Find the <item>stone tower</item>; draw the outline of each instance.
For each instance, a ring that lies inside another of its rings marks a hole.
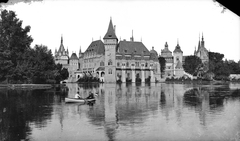
[[[112,20],[111,18],[110,20],[107,32],[104,37],[103,40],[104,40],[105,52],[105,79],[104,77],[105,82],[109,83],[110,82],[116,82],[116,49],[118,41],[118,39],[116,35],[115,36],[115,31],[113,27]]]
[[[174,75],[176,75],[176,70],[178,69],[179,71],[179,67],[181,70],[182,64],[183,52],[180,47],[178,42],[177,41],[177,46],[176,46],[174,51],[173,52],[173,65]]]

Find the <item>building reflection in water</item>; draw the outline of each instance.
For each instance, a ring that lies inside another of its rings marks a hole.
[[[223,109],[224,101],[224,97],[215,97],[216,93],[223,90],[218,91],[218,87],[193,87],[192,85],[172,84],[150,84],[152,85],[144,84],[124,84],[126,83],[118,85],[114,84],[100,84],[93,86],[81,86],[77,84],[69,84],[69,90],[68,97],[73,97],[78,90],[82,96],[85,97],[87,96],[89,91],[96,93],[97,91],[99,93],[95,104],[87,113],[89,120],[92,124],[96,126],[103,127],[108,140],[116,140],[117,135],[122,133],[135,134],[137,129],[136,126],[140,126],[145,124],[150,116],[159,116],[159,111],[165,118],[166,122],[172,122],[173,118],[176,118],[176,122],[180,128],[182,127],[186,120],[186,112],[187,114],[191,111],[198,114],[199,122],[203,128],[212,120],[208,120],[208,116],[215,112],[221,112]],[[229,91],[229,88],[226,90]]]

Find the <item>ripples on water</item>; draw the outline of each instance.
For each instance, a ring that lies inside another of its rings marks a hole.
[[[0,140],[7,140],[11,141],[24,140],[34,140],[38,141],[47,140],[55,141],[64,140],[146,140],[221,140],[240,140],[240,93],[240,84],[218,85],[204,85],[176,84],[166,84],[141,85],[128,85],[124,84],[120,85],[110,84],[90,85],[84,86],[76,84],[69,84],[65,87],[60,87],[48,90],[0,90]],[[96,97],[96,101],[93,105],[81,104],[65,104],[64,97],[73,97],[78,90],[83,97],[87,97],[89,91],[97,92],[100,94]]]

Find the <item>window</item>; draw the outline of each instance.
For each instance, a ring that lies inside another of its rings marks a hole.
[[[139,62],[136,62],[136,67],[139,67]]]
[[[108,65],[112,65],[112,61],[111,59],[108,61]]]
[[[120,65],[120,63],[118,61],[117,64],[118,68]]]
[[[112,74],[112,69],[109,69],[108,72],[108,74]]]
[[[131,66],[134,66],[134,64],[131,64]]]
[[[145,63],[145,67],[148,67],[148,63]]]
[[[129,62],[127,62],[126,65],[126,67],[129,67]]]

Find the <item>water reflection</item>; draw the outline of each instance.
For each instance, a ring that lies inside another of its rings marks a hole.
[[[232,84],[220,86],[210,85],[203,85],[197,86],[189,84],[153,84],[149,85],[145,84],[120,84],[122,85],[109,84],[79,85],[74,84],[67,84],[66,87],[61,87],[50,90],[0,90],[0,140],[19,140],[23,139],[28,140],[90,140],[229,140],[238,138],[237,134],[240,132],[240,97],[239,84]],[[64,97],[73,97],[78,91],[82,97],[87,97],[90,91],[100,94],[96,97],[96,101],[93,105],[69,104],[65,104]]]
[[[31,134],[31,130],[32,130],[30,126],[34,123],[35,128],[42,128],[46,127],[51,116],[53,109],[51,105],[53,102],[53,94],[47,93],[43,95],[41,94],[45,92],[42,90],[32,90],[34,91],[26,90],[1,90],[0,93],[0,127],[1,133],[0,140],[12,140],[10,141],[24,139],[29,140],[29,138],[28,138]]]

